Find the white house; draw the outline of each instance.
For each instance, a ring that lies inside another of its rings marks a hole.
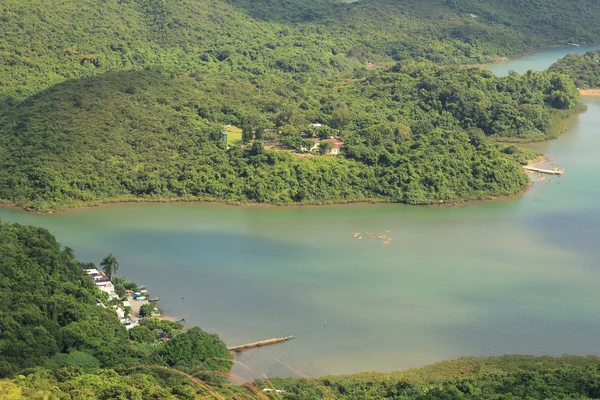
[[[324,142],[328,142],[332,144],[332,146],[328,152],[327,154],[332,155],[339,155],[343,153],[343,148],[342,150],[343,143],[341,139],[332,137],[332,138],[325,140],[324,141]]]
[[[130,320],[131,319],[127,319],[124,321],[122,321],[125,326],[126,329],[128,330],[138,325],[139,325],[138,322]]]
[[[305,152],[311,152],[317,150],[319,146],[319,140],[315,138],[311,139],[312,143],[310,147],[304,146],[305,145],[300,146],[300,151]]]
[[[114,305],[116,306],[113,306],[120,320],[126,319],[125,318],[125,311],[120,308],[121,307]]]
[[[109,277],[103,272],[99,271],[96,269],[86,269],[85,271],[88,276],[94,283],[99,289],[109,294],[109,295],[114,293],[114,287]]]
[[[101,290],[109,294],[109,295],[113,293],[114,293],[114,287],[111,281],[103,281],[99,282],[95,282],[96,286]]]

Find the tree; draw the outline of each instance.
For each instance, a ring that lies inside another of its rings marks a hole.
[[[252,129],[250,125],[247,124],[243,126],[242,131],[242,143],[246,144],[252,140]]]
[[[252,145],[252,154],[256,155],[264,153],[264,145],[263,141],[256,140]]]
[[[103,268],[104,273],[111,279],[114,274],[118,271],[119,267],[119,263],[117,259],[111,253],[103,259],[100,264]]]
[[[263,140],[264,133],[262,128],[259,126],[257,126],[254,134],[255,140]]]
[[[126,292],[125,283],[125,278],[113,278],[112,281],[114,286],[114,290],[117,295],[121,298],[125,297]]]
[[[202,364],[204,370],[228,371],[232,365],[231,360],[231,355],[225,344],[217,335],[207,333],[197,327],[193,327],[186,332],[176,336],[165,344],[162,352],[168,365],[179,368],[192,369]]]
[[[60,367],[69,366],[82,368],[87,373],[93,372],[100,367],[100,362],[92,355],[86,352],[74,350],[69,353],[58,353],[49,360],[46,365],[52,367]]]
[[[139,315],[144,318],[149,317],[151,316],[153,311],[155,307],[151,304],[145,304],[141,306],[139,311]]]
[[[131,340],[140,343],[153,343],[156,339],[156,332],[155,332],[146,326],[140,325],[132,328],[128,331]]]
[[[325,155],[328,154],[332,147],[333,146],[331,142],[329,141],[321,141],[319,144],[319,152],[321,155]]]
[[[339,129],[343,129],[347,125],[349,124],[352,118],[351,112],[347,106],[344,106],[337,109],[332,112],[331,121],[331,125],[335,128]]]

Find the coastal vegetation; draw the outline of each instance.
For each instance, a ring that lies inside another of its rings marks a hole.
[[[600,358],[594,356],[586,357],[564,356],[559,358],[524,356],[503,356],[486,358],[467,357],[456,360],[442,362],[421,368],[391,373],[365,373],[348,376],[331,376],[323,377],[315,381],[307,379],[274,379],[270,382],[276,387],[285,390],[287,399],[356,399],[360,398],[375,399],[513,399],[517,398],[526,399],[591,399],[600,398],[599,382],[600,378]]]
[[[600,41],[600,3],[581,0],[557,1],[407,0],[313,1],[187,0],[109,0],[98,2],[5,0],[0,7],[0,201],[38,212],[118,200],[215,200],[239,203],[304,204],[362,201],[379,201],[429,204],[510,195],[525,189],[530,182],[520,167],[537,154],[504,142],[543,140],[558,134],[566,118],[581,109],[577,88],[598,87],[598,52],[566,57],[546,71],[497,77],[488,71],[454,65],[488,62],[550,44]],[[147,318],[129,331],[120,322],[109,301],[82,271],[95,265],[77,260],[73,249],[62,247],[46,229],[0,222],[0,399],[112,399],[283,398],[294,399],[421,399],[600,398],[600,358],[592,356],[464,358],[404,372],[309,379],[275,379],[234,386],[226,381],[234,360],[221,339],[194,326],[186,331],[181,323],[153,319],[154,306],[143,306],[140,313]],[[112,253],[100,263],[121,297],[137,285],[114,276],[120,265]],[[231,135],[231,143],[222,142],[223,129]]]
[[[583,89],[596,89],[600,88],[600,51],[590,51],[584,54],[570,54],[559,60],[549,67],[549,71],[566,75],[570,77],[578,88]]]
[[[141,326],[146,329],[145,335],[133,331],[133,341],[114,310],[104,304],[106,298],[82,270],[91,266],[75,259],[73,250],[67,247],[63,249],[46,229],[16,224],[0,223],[0,363],[0,377],[12,377],[16,374],[51,376],[75,377],[80,373],[92,372],[100,368],[121,370],[149,365],[157,365],[176,369],[187,374],[200,370],[206,373],[228,371],[231,367],[230,356],[223,342],[216,336],[195,328],[180,333],[163,345],[156,333],[169,325],[169,331],[180,327],[166,321],[160,323],[150,320]],[[114,370],[106,373],[116,375]]]

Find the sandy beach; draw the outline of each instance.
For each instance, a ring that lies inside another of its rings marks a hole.
[[[600,96],[600,89],[579,89],[580,94],[583,96],[590,97],[595,96]]]
[[[131,312],[130,316],[131,320],[136,321],[142,320],[139,316],[139,311],[142,305],[149,304],[149,300],[137,300],[133,299],[132,293],[128,293],[127,298],[131,306]],[[174,322],[179,321],[179,319],[173,316],[165,315],[161,313],[161,315],[155,315],[151,318],[158,318],[156,319],[166,320]]]
[[[528,165],[529,167],[533,167],[544,164],[550,161],[548,157],[543,155],[540,155],[535,158],[535,159],[528,161]]]

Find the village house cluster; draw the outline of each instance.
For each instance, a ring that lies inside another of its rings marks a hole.
[[[114,286],[110,278],[103,272],[96,269],[86,269],[84,270],[87,275],[100,290],[108,294],[108,300],[118,299],[119,297],[114,290]],[[123,309],[115,304],[113,308],[117,314],[121,323],[125,325],[126,329],[129,329],[139,324],[138,321],[133,320],[126,315],[127,314],[124,309],[128,308],[131,309],[130,301],[126,300],[122,302]],[[98,302],[98,306],[106,307],[102,302]]]
[[[331,136],[337,132],[326,125],[319,123],[309,123],[308,128],[295,133],[285,133],[281,130],[276,128],[267,128],[263,129],[257,128],[260,132],[260,138],[266,147],[277,150],[292,150],[298,153],[309,153],[325,155],[336,156],[344,154],[343,140],[336,136]],[[231,125],[226,125],[221,131],[221,140],[226,143],[228,149],[230,143],[236,143],[242,145],[248,145],[253,142],[252,138],[259,139],[259,133],[251,133],[250,139],[244,137],[241,128]]]

